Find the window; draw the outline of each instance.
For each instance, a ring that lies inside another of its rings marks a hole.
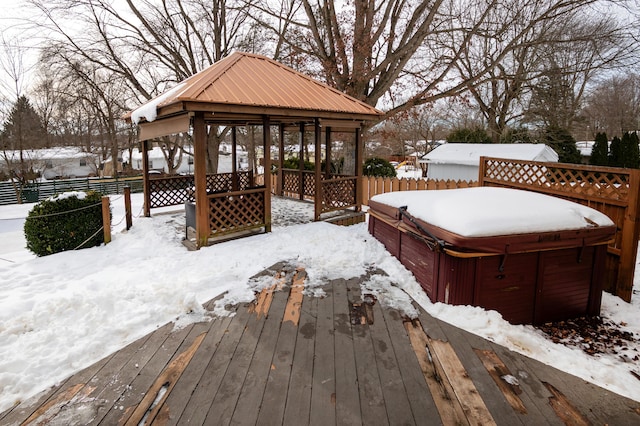
[[[86,159],[81,159],[80,161],[80,165],[81,167],[85,167],[87,164]]]

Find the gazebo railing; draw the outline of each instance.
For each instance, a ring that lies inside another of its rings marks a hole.
[[[283,196],[293,198],[313,200],[315,195],[315,172],[305,170],[303,171],[291,169],[282,169],[283,187]],[[301,188],[301,182],[302,184],[302,191]]]
[[[349,176],[347,177],[334,177],[334,178],[322,181],[322,207],[321,212],[324,213],[338,210],[342,210],[346,208],[357,206],[356,189],[358,178],[354,176]]]
[[[150,208],[156,208],[183,204],[188,201],[193,201],[193,197],[191,189],[194,187],[194,177],[191,175],[187,176],[177,176],[157,177],[149,178],[149,195]]]
[[[266,226],[266,187],[261,187],[237,191],[212,194],[208,196],[209,204],[209,229],[210,237],[213,237],[261,228]]]
[[[194,175],[188,175],[186,176],[173,176],[153,177],[149,179],[150,195],[149,193],[150,208],[156,208],[183,204],[188,201],[194,201]],[[254,186],[253,179],[253,172],[248,171],[244,172],[211,174],[207,176],[207,193],[213,193],[240,191],[245,190]]]

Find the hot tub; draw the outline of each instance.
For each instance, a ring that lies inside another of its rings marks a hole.
[[[515,324],[535,324],[587,315],[599,315],[607,244],[615,234],[615,225],[607,216],[591,208],[562,199],[534,192],[504,188],[480,187],[434,191],[404,191],[377,195],[370,200],[369,232],[410,270],[432,301],[458,305],[470,305],[498,311],[508,321]]]

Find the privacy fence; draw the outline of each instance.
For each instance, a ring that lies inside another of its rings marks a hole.
[[[631,300],[640,226],[640,170],[563,164],[512,160],[482,157],[480,161],[479,180],[480,186],[497,186],[517,188],[544,193],[570,200],[591,207],[608,215],[617,226],[616,239],[609,244],[606,265],[605,289],[628,302]]]
[[[123,178],[97,179],[93,178],[56,180],[39,182],[33,185],[23,188],[22,197],[22,202],[37,202],[59,193],[70,191],[79,191],[96,190],[104,195],[119,194],[123,194],[125,186],[129,186],[132,192],[143,192],[143,181],[141,177]],[[16,191],[10,181],[0,182],[0,205],[16,204],[17,200]]]

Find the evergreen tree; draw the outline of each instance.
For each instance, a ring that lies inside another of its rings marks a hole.
[[[45,146],[47,140],[45,131],[40,117],[35,110],[26,96],[23,95],[18,98],[13,107],[6,122],[4,124],[2,138],[4,150],[14,150],[18,151],[37,148]]]
[[[640,168],[640,154],[638,146],[638,138],[636,133],[625,132],[621,140],[621,146],[620,150],[621,154],[620,158],[621,160],[619,167],[630,168]]]
[[[595,138],[595,142],[592,148],[590,159],[590,164],[598,166],[605,166],[609,165],[609,152],[608,141],[606,133],[598,133]]]
[[[621,139],[616,136],[612,140],[610,147],[609,158],[609,165],[615,167],[623,167],[624,162],[623,159],[622,143]]]
[[[640,166],[640,147],[639,145],[640,141],[637,132],[630,133],[630,144],[628,149],[629,157],[629,167],[638,169]]]
[[[22,191],[38,177],[34,169],[34,161],[33,156],[27,154],[28,150],[44,146],[47,141],[46,133],[43,126],[42,121],[37,113],[25,96],[20,96],[14,105],[7,120],[4,124],[1,136],[0,157],[9,173],[18,203],[22,201]]]
[[[487,133],[486,130],[480,127],[470,128],[465,127],[456,129],[449,134],[446,139],[448,143],[492,143],[491,139]]]
[[[575,140],[567,130],[563,128],[555,126],[551,126],[546,129],[544,139],[546,144],[556,151],[559,157],[559,162],[564,163],[569,163],[580,164],[582,157],[576,145]]]

